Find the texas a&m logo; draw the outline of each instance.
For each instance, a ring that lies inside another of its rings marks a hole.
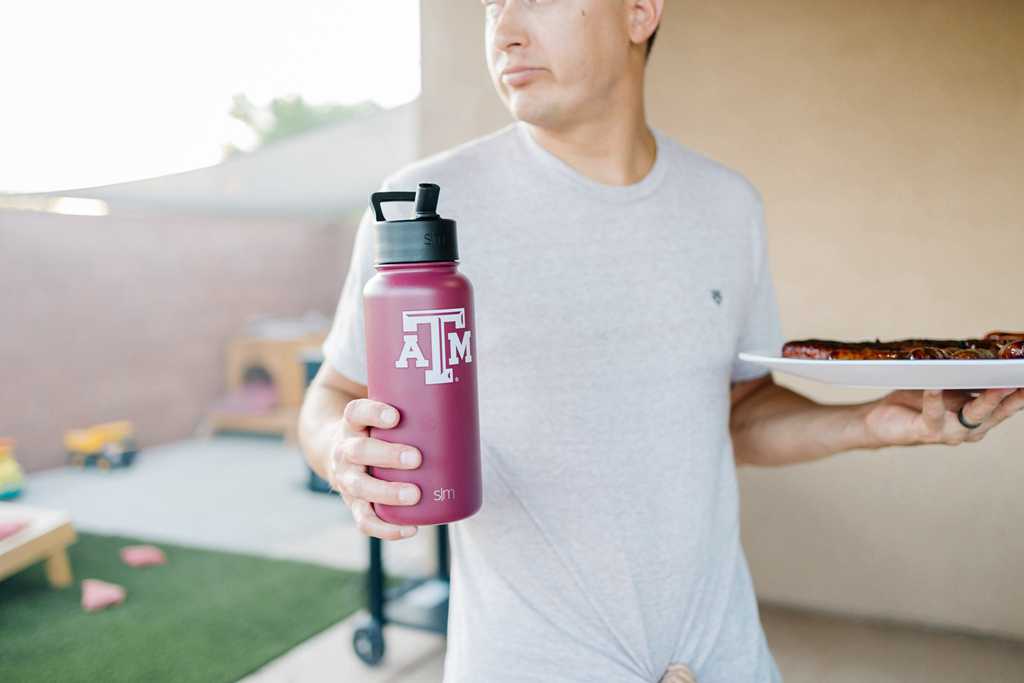
[[[453,366],[462,362],[469,363],[473,361],[470,347],[471,331],[465,329],[465,308],[453,308],[451,309],[433,309],[402,312],[404,344],[400,356],[395,362],[395,368],[409,368],[409,359],[415,359],[416,368],[427,368],[424,373],[426,384],[452,383],[458,379],[453,377]],[[429,361],[424,356],[419,344],[417,331],[420,325],[429,325],[431,356]],[[453,324],[455,329],[450,331],[445,328],[449,324]],[[464,330],[461,336],[456,330]]]

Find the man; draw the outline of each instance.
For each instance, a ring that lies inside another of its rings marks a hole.
[[[484,488],[484,506],[476,515],[451,525],[452,587],[444,683],[654,683],[660,680],[765,683],[782,680],[765,640],[739,531],[736,466],[803,462],[848,450],[912,444],[975,441],[1024,405],[1023,393],[990,389],[974,399],[962,392],[897,391],[880,400],[854,405],[822,405],[774,384],[768,371],[736,359],[738,349],[779,348],[783,341],[767,252],[761,195],[743,175],[688,149],[646,123],[643,92],[645,64],[664,8],[664,0],[502,0],[484,3],[487,60],[495,88],[516,121],[499,130],[409,165],[387,178],[382,189],[414,190],[420,181],[441,185],[440,214],[457,220],[461,269],[474,285]],[[369,478],[366,465],[410,469],[427,457],[412,445],[368,438],[367,426],[394,427],[402,415],[367,397],[362,287],[374,274],[370,212],[361,222],[322,367],[302,408],[300,437],[310,465],[338,490],[364,533],[386,539],[403,539],[402,529],[376,518],[369,503],[414,504],[422,494],[417,487]]]

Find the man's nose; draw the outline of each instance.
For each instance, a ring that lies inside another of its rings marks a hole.
[[[493,26],[493,43],[496,49],[503,51],[507,51],[515,46],[524,47],[529,43],[523,19],[521,4],[518,0],[510,0],[504,4]]]

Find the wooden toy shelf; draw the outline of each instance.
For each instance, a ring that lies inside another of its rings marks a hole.
[[[206,436],[221,431],[247,432],[265,434],[278,434],[294,445],[297,439],[297,421],[306,386],[306,369],[301,356],[310,349],[319,347],[326,337],[326,330],[284,338],[249,336],[238,336],[230,340],[227,350],[226,377],[228,391],[237,391],[255,374],[272,382],[276,392],[277,404],[273,410],[258,414],[211,409],[197,430],[197,435]]]

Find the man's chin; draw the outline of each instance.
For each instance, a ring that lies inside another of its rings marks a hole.
[[[514,96],[509,103],[508,108],[515,119],[537,126],[548,127],[557,119],[557,108],[552,106],[551,101],[543,102],[542,98]]]

